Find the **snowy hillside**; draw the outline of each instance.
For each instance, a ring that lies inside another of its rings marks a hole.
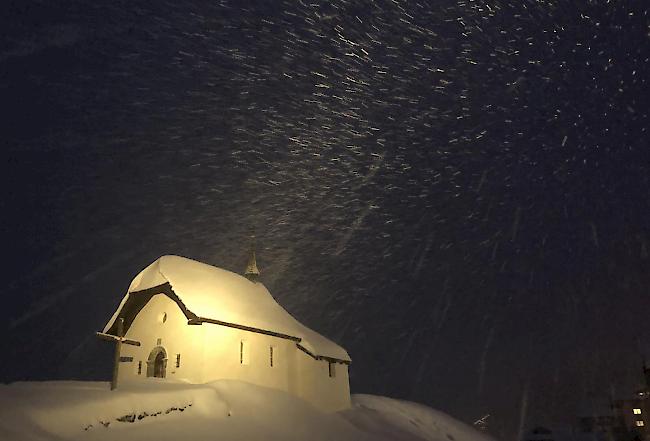
[[[189,437],[194,441],[205,440],[316,440],[485,441],[490,438],[445,414],[418,404],[369,395],[355,395],[352,409],[336,414],[324,414],[302,401],[282,392],[234,381],[220,381],[205,385],[157,383],[131,385],[110,393],[105,382],[67,382],[17,383],[0,387],[0,439],[16,441],[59,440],[176,440]]]

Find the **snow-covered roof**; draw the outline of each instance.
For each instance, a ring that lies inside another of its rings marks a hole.
[[[179,305],[187,315],[229,323],[299,338],[301,346],[316,356],[328,357],[344,361],[350,361],[349,355],[343,348],[300,323],[278,304],[263,284],[259,282],[253,282],[238,274],[193,260],[179,256],[167,255],[159,258],[139,273],[133,280],[119,307],[105,327],[103,332],[108,333],[123,308],[133,293],[157,287],[168,283],[182,305]]]

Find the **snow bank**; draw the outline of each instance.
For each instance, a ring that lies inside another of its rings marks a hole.
[[[475,428],[459,421],[444,413],[416,403],[398,400],[384,397],[358,394],[352,396],[353,408],[341,413],[357,427],[380,438],[385,437],[402,441],[412,440],[443,441],[494,441],[491,437],[479,432]]]
[[[412,403],[366,395],[353,396],[353,408],[340,413],[323,413],[302,400],[286,393],[241,382],[224,380],[205,385],[195,385],[154,381],[143,384],[125,385],[116,391],[109,391],[108,383],[90,382],[62,382],[18,383],[0,386],[0,440],[24,441],[65,440],[135,441],[140,440],[176,441],[190,437],[194,441],[222,439],[233,440],[297,441],[301,440],[380,441],[387,440],[414,441],[490,441],[488,437],[443,413]]]
[[[84,432],[95,431],[108,428],[115,429],[125,428],[132,421],[144,425],[153,423],[158,416],[184,412],[191,409],[194,414],[215,418],[228,416],[226,404],[214,389],[199,385],[161,383],[155,382],[133,385],[111,392],[107,383],[99,382],[24,382],[0,387],[0,439],[40,439],[31,437],[32,434],[48,433],[64,439],[75,439]],[[21,437],[2,438],[3,433],[20,433]]]

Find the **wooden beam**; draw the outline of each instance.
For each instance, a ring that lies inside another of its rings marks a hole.
[[[210,323],[233,328],[257,333],[290,340],[296,342],[300,342],[302,339],[298,337],[263,329],[259,328],[242,325],[218,320],[201,317],[196,318],[198,319],[192,320],[191,324]]]
[[[331,363],[339,363],[349,365],[351,364],[351,362],[347,360],[338,359],[336,358],[319,355],[314,354],[303,346],[298,343],[296,343],[297,348],[299,349],[314,359],[318,361],[319,360],[325,360]]]
[[[143,290],[128,292],[129,298],[118,312],[119,316],[124,317],[124,332],[126,333],[130,327],[133,321],[142,309],[154,295],[160,294],[164,294],[176,303],[188,320],[198,318],[195,314],[188,310],[172,288],[169,282],[168,282],[149,288]],[[116,320],[106,332],[116,334],[117,322]]]
[[[122,344],[126,344],[134,346],[141,346],[140,342],[135,340],[124,338],[124,317],[118,317],[116,321],[117,328],[116,331],[116,335],[100,332],[96,332],[96,335],[100,338],[115,343],[114,364],[110,390],[115,390],[118,384],[119,368],[120,362],[129,362],[134,359],[131,357],[121,357],[121,348]]]
[[[290,340],[295,342],[298,348],[316,360],[326,360],[329,362],[350,365],[350,361],[314,354],[299,343],[303,340],[301,338],[285,334],[267,330],[218,320],[201,317],[196,317],[198,318],[188,320],[188,325],[200,325],[203,323],[209,323],[257,333]]]
[[[115,341],[115,349],[114,362],[113,375],[111,383],[111,390],[115,390],[117,387],[119,371],[120,358],[121,344],[122,344],[121,339],[123,336],[124,323],[124,319],[120,317],[117,324],[117,337],[118,337]]]
[[[318,360],[317,356],[303,346],[299,344],[296,344],[297,348],[299,349],[311,357],[316,360]]]
[[[108,334],[100,332],[96,332],[96,335],[100,338],[107,341],[110,341],[114,342],[119,340],[122,343],[131,345],[136,346],[141,346],[141,343],[138,341],[129,339],[122,337],[121,338],[111,334]]]

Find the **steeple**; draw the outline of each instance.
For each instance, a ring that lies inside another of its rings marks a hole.
[[[252,282],[257,282],[260,273],[257,266],[256,262],[255,247],[255,237],[253,236],[251,245],[250,249],[250,253],[247,265],[244,273],[244,277],[245,277]]]

